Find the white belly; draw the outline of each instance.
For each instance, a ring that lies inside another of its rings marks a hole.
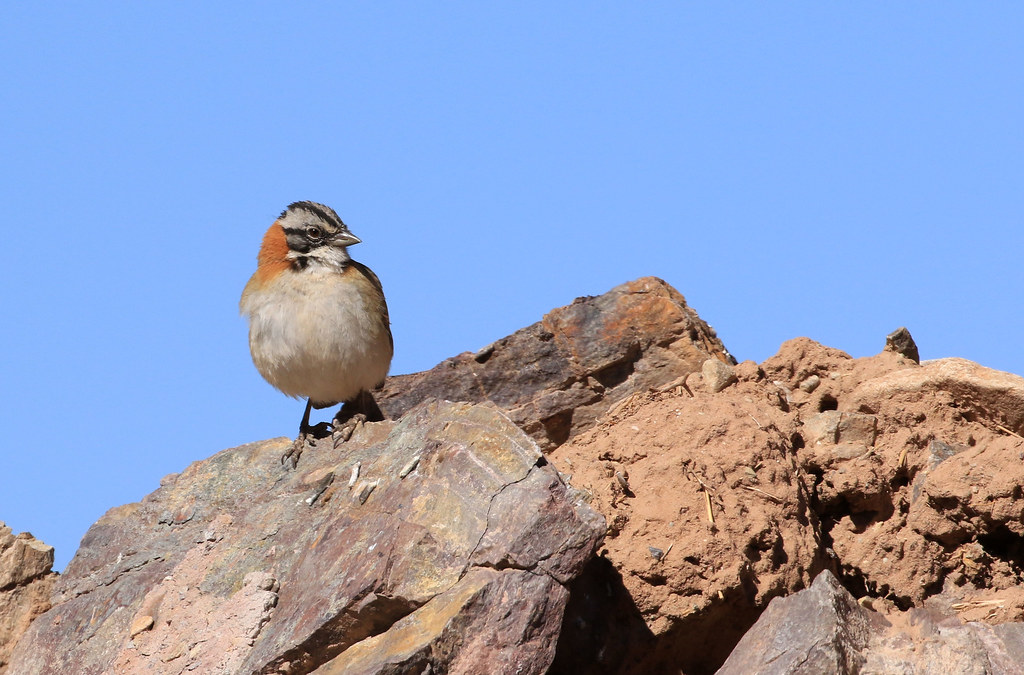
[[[312,399],[316,403],[335,403],[353,399],[360,391],[372,389],[383,381],[389,369],[392,353],[388,328],[366,294],[370,283],[361,277],[354,281],[350,278],[343,280],[337,272],[307,271],[301,274],[283,276],[242,300],[242,312],[250,316],[250,347],[256,368],[268,382],[287,395]],[[312,294],[305,289],[317,288]]]

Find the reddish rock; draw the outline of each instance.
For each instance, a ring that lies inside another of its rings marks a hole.
[[[91,529],[58,585],[55,607],[34,622],[11,658],[16,673],[195,672],[244,673],[372,672],[432,668],[434,672],[489,673],[489,664],[501,663],[525,673],[543,673],[551,662],[570,583],[590,558],[604,531],[604,521],[568,489],[531,440],[494,407],[432,402],[408,413],[402,421],[367,425],[336,451],[325,441],[304,453],[297,472],[286,470],[278,460],[291,441],[280,439],[230,449],[191,466],[141,502],[112,510]],[[350,480],[357,462],[360,476]]]
[[[570,305],[550,311],[542,320],[490,345],[475,354],[465,353],[447,360],[428,371],[389,378],[383,391],[375,395],[381,407],[391,418],[397,418],[414,405],[431,398],[474,402],[491,401],[500,407],[547,451],[589,428],[610,407],[634,393],[658,388],[700,370],[707,358],[735,363],[713,331],[687,304],[683,296],[659,278],[645,277],[619,286],[598,297],[579,298]]]
[[[1024,425],[1024,378],[984,368],[958,358],[921,363],[888,351],[860,360],[804,339],[787,342],[762,368],[784,393],[800,425],[803,447],[797,451],[801,467],[808,472],[824,537],[830,540],[844,583],[858,594],[882,598],[902,608],[917,607],[940,594],[963,608],[997,595],[1002,598],[993,617],[1006,622],[1024,620],[1024,608],[1015,590],[1021,583],[1021,510],[1017,496],[1024,481],[1024,440],[1018,435]],[[797,384],[813,373],[821,383],[811,394],[800,390]]]
[[[10,528],[0,521],[0,673],[10,672],[7,666],[13,648],[32,621],[50,607],[50,597],[58,575],[52,572],[54,549],[36,539],[29,533],[14,534]]]

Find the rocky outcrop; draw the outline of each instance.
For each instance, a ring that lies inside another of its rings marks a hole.
[[[544,673],[551,662],[571,582],[591,556],[605,529],[603,520],[569,489],[528,438],[493,406],[431,402],[409,412],[401,421],[366,425],[338,450],[322,446],[306,451],[296,472],[285,469],[278,460],[291,441],[280,439],[226,450],[165,479],[161,488],[139,503],[110,510],[90,531],[58,584],[54,608],[35,621],[16,647],[11,666],[18,673],[292,673],[481,672],[484,665],[509,672]]]
[[[0,521],[0,673],[8,672],[7,665],[13,646],[27,629],[32,621],[50,607],[50,596],[57,577],[52,571],[54,549],[36,539],[29,533],[13,534],[12,529]]]
[[[391,378],[377,399],[395,421],[367,424],[337,450],[326,440],[305,452],[295,472],[277,462],[291,442],[283,438],[226,450],[169,478],[143,502],[113,509],[91,529],[53,595],[54,607],[33,623],[10,658],[20,673],[100,672],[355,673],[590,673],[837,672],[1013,672],[1024,658],[1024,379],[956,358],[921,362],[909,330],[895,331],[879,355],[857,359],[804,338],[792,340],[764,363],[737,363],[676,291],[649,277],[552,311],[541,321],[474,354],[459,355],[426,372]]]
[[[601,554],[607,563],[584,574],[572,589],[583,598],[599,598],[599,586],[621,583],[627,600],[610,598],[603,611],[575,606],[597,625],[594,633],[625,635],[626,648],[604,650],[581,635],[576,657],[557,672],[714,672],[774,598],[790,596],[806,587],[823,569],[831,571],[857,600],[871,603],[894,623],[906,622],[903,612],[928,607],[956,620],[1005,624],[1009,636],[1024,618],[1024,546],[1021,487],[1024,483],[1024,440],[1020,434],[1024,379],[954,358],[920,363],[889,350],[861,360],[802,338],[784,344],[778,354],[760,365],[745,361],[734,368],[735,381],[724,386],[713,371],[692,374],[676,388],[636,395],[608,413],[596,427],[552,451],[551,459],[608,519],[609,531]],[[601,620],[613,605],[620,609],[617,626]],[[832,672],[857,672],[851,662]]]
[[[700,369],[709,358],[735,363],[713,331],[687,304],[683,296],[659,278],[647,277],[621,285],[600,296],[577,299],[573,304],[550,311],[542,320],[474,353],[462,353],[427,371],[389,378],[383,391],[375,395],[382,409],[392,418],[400,417],[407,409],[428,398],[496,403],[546,451],[589,428],[613,405],[632,394],[658,388]]]

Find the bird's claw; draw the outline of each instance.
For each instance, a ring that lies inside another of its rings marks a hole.
[[[286,462],[290,463],[290,468],[295,469],[309,436],[305,433],[300,433],[291,446],[288,451],[283,454],[280,461],[283,466]]]
[[[364,413],[356,413],[343,422],[337,419],[332,424],[333,429],[332,433],[334,448],[336,448],[341,444],[348,441],[356,430],[368,419]]]

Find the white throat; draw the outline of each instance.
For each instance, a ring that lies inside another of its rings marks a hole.
[[[347,266],[351,259],[347,252],[347,247],[326,245],[322,245],[305,253],[301,253],[294,251],[289,251],[287,258],[292,261],[305,258],[309,267],[328,268],[341,271]]]

